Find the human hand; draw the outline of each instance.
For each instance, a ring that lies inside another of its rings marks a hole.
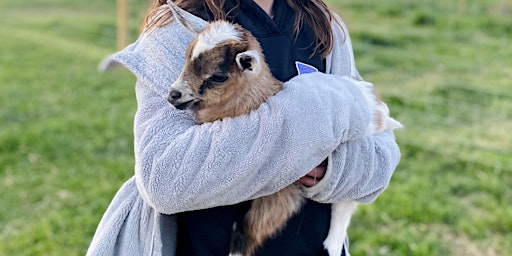
[[[324,176],[326,172],[327,168],[327,160],[323,162],[318,166],[312,169],[311,171],[301,178],[299,180],[300,183],[307,187],[310,187],[316,185]]]

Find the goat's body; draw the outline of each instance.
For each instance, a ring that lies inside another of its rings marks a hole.
[[[243,238],[234,235],[234,239],[244,239],[244,241],[232,241],[232,246],[230,255],[253,255],[256,250],[262,245],[265,240],[277,234],[281,229],[285,227],[287,222],[301,207],[304,201],[299,183],[295,183],[275,193],[252,200],[250,208],[245,216],[245,222],[242,226]],[[258,79],[252,83],[245,86],[246,91],[238,93],[236,97],[225,104],[215,104],[209,105],[196,111],[196,120],[198,123],[211,122],[229,117],[234,117],[249,113],[253,110],[257,109],[267,98],[273,95],[282,89],[282,83],[270,75],[270,71],[264,68],[265,72]],[[233,231],[238,233],[241,229]]]
[[[266,239],[275,235],[285,226],[287,222],[301,207],[304,200],[301,190],[298,183],[295,183],[273,194],[254,199],[245,217],[245,222],[242,227],[245,237],[243,237],[244,241],[232,241],[232,246],[230,255],[253,255],[257,248],[261,246]],[[212,104],[207,107],[198,109],[195,114],[197,123],[211,122],[229,117],[234,117],[247,114],[256,109],[269,97],[273,95],[282,89],[282,83],[270,75],[262,74],[256,82],[246,85],[245,91],[239,92],[235,98],[228,102],[223,104]],[[263,73],[270,74],[269,69]],[[238,239],[241,237],[236,237],[233,239]],[[241,243],[242,248],[238,248]]]
[[[248,113],[257,108],[268,98],[282,89],[282,83],[273,77],[265,61],[258,42],[250,33],[239,26],[220,21],[209,24],[203,31],[194,31],[200,33],[187,49],[186,64],[179,78],[171,87],[169,102],[179,108],[189,108],[195,111],[197,123],[210,122],[228,117],[234,117]],[[300,183],[296,182],[276,193],[253,200],[250,208],[245,217],[245,223],[243,229],[246,241],[241,242],[243,248],[232,248],[230,255],[253,255],[266,239],[275,235],[285,226],[287,222],[301,207],[304,201]],[[354,202],[345,202],[333,205],[330,230],[324,245],[331,255],[340,256],[350,218],[358,203]],[[377,107],[375,120],[380,123],[374,126],[382,130],[387,129],[388,114]],[[187,25],[187,21],[180,14],[180,10],[172,5],[176,19],[190,29],[194,29]],[[222,33],[227,39],[221,40],[215,37],[220,27],[227,30]],[[370,103],[375,102],[375,97],[371,95],[365,95]],[[362,92],[372,94],[371,90],[362,90]]]

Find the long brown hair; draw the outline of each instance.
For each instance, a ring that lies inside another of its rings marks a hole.
[[[315,33],[315,46],[314,50],[321,52],[322,57],[326,57],[332,49],[334,41],[332,29],[330,24],[333,18],[332,13],[327,6],[322,0],[287,0],[288,5],[296,12],[296,16],[294,26],[294,33],[297,35],[305,21]],[[166,25],[172,21],[172,16],[170,8],[166,4],[167,0],[155,0],[150,7],[144,23],[142,29],[149,33],[158,28]],[[189,10],[200,7],[208,7],[214,16],[214,20],[221,19],[226,19],[228,15],[224,10],[225,0],[172,0],[180,7]]]

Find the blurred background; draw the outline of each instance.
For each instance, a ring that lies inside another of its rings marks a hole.
[[[360,206],[349,229],[352,255],[512,255],[512,0],[405,1],[327,0],[329,4],[347,23],[353,43],[357,66],[364,79],[373,82],[394,116],[407,127],[395,132],[402,151],[402,160],[386,192],[374,204]],[[103,73],[97,72],[97,65],[104,57],[137,38],[138,30],[149,5],[148,0],[128,0],[127,11],[126,39],[119,43],[116,2],[100,0],[78,1],[50,0],[1,0],[0,8],[0,255],[83,255],[102,215],[117,190],[133,173],[133,117],[136,106],[134,95],[135,76],[122,68]]]

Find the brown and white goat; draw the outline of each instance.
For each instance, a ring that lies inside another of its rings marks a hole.
[[[176,81],[172,84],[168,101],[178,109],[190,109],[194,111],[198,123],[210,122],[228,117],[233,117],[245,114],[259,107],[262,102],[282,89],[282,83],[273,77],[264,59],[260,45],[252,34],[238,25],[223,21],[217,21],[210,23],[200,31],[189,24],[183,11],[170,3],[175,18],[191,31],[197,35],[187,48],[184,68]],[[232,246],[230,255],[253,255],[266,239],[278,233],[286,224],[290,217],[299,210],[304,200],[300,184],[297,182],[273,194],[254,199],[246,216],[243,231],[244,240],[240,249],[238,245]],[[334,204],[332,210],[331,224],[329,234],[324,244],[330,255],[341,255],[341,252],[350,218],[356,207],[357,203],[351,201]],[[387,125],[388,119],[397,122],[388,117],[387,107],[374,96],[370,84],[368,88],[362,90],[368,101],[374,103],[375,119],[376,123],[371,128],[372,132],[388,129]]]

